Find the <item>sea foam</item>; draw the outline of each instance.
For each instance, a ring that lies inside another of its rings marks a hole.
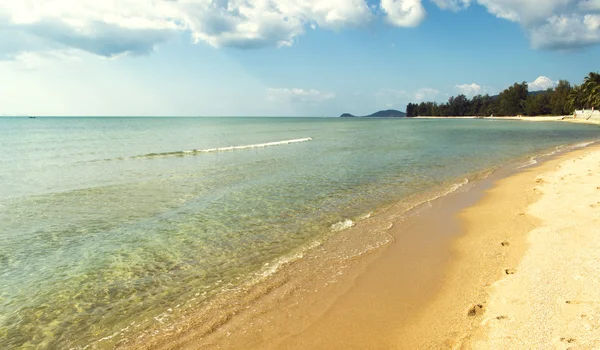
[[[135,159],[144,158],[160,157],[177,156],[194,155],[210,153],[222,152],[226,152],[258,148],[262,148],[292,144],[305,142],[312,141],[312,137],[307,137],[305,138],[295,139],[255,144],[235,146],[201,149],[195,149],[189,150],[168,152],[158,153],[152,153],[131,157]]]
[[[331,230],[335,232],[350,228],[356,225],[355,224],[352,220],[351,220],[347,219],[343,221],[341,221],[332,225],[331,226]]]

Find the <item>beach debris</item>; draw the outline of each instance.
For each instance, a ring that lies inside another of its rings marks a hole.
[[[516,270],[512,268],[509,268],[504,270],[505,274],[510,275],[515,274],[516,272]]]

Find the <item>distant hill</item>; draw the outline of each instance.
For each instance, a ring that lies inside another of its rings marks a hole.
[[[361,116],[364,118],[399,118],[406,117],[406,113],[396,110],[383,110],[366,116]],[[362,117],[360,116],[355,116],[346,112],[339,117]]]

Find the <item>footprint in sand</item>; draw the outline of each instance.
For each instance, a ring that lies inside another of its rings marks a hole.
[[[559,339],[563,342],[570,343],[574,343],[576,340],[573,338],[571,338],[563,337]]]
[[[510,246],[510,242],[506,241],[504,241],[500,243],[503,247],[505,247]]]
[[[484,304],[475,304],[471,306],[470,306],[467,312],[467,316],[471,317],[480,316],[485,312],[485,308]]]
[[[568,300],[564,302],[567,304],[577,304],[575,305],[582,304],[597,304],[593,301],[588,301],[572,300]]]
[[[508,319],[508,316],[504,315],[501,315],[496,317],[497,320],[501,320]]]
[[[504,270],[505,274],[510,275],[512,275],[516,273],[516,270],[511,268],[507,269]]]

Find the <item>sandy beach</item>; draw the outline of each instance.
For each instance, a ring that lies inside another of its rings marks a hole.
[[[199,332],[205,325],[198,323],[192,328],[178,329],[162,338],[132,347],[187,349],[207,348],[316,349],[346,348],[351,349],[420,349],[443,348],[467,349],[589,348],[600,347],[600,299],[599,290],[600,260],[600,201],[600,145],[594,145],[554,156],[541,163],[507,173],[500,172],[474,184],[473,188],[442,197],[416,209],[412,218],[397,215],[407,208],[394,208],[345,231],[334,239],[306,253],[304,258],[282,266],[275,279],[248,292],[250,303],[230,304],[231,316]],[[381,231],[386,226],[391,239],[383,250],[376,247],[349,256],[338,271],[328,262],[317,263],[324,253],[349,254],[336,248],[353,239]]]
[[[443,289],[425,309],[419,319],[404,329],[404,334],[410,334],[412,340],[399,348],[507,349],[596,348],[600,345],[600,299],[598,277],[600,273],[600,233],[598,224],[600,204],[600,182],[597,175],[600,171],[600,146],[571,152],[496,182],[479,203],[460,212],[464,233],[453,245],[454,259],[446,273]]]
[[[487,311],[482,315],[481,327],[466,344],[474,349],[490,349],[511,348],[515,349],[550,348],[563,349],[568,348],[597,349],[600,345],[600,273],[600,177],[600,147],[567,155],[550,163],[536,177],[532,191],[540,198],[526,208],[525,214],[538,220],[535,228],[526,234],[528,248],[518,265],[506,265],[506,275],[490,287]]]
[[[471,116],[463,117],[433,117],[427,116],[411,117],[417,119],[443,119],[447,118],[460,119],[476,119],[499,120],[514,120],[536,122],[563,122],[585,124],[600,125],[600,120],[596,119],[576,119],[570,115],[568,116],[517,116],[495,117],[475,117]]]

